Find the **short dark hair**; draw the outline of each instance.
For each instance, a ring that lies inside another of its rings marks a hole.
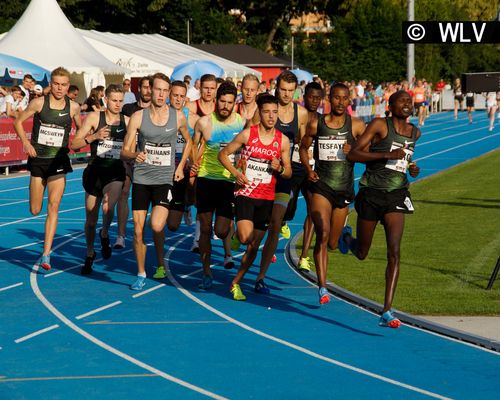
[[[397,91],[390,96],[388,102],[389,102],[389,106],[393,105],[396,101],[399,98],[404,95],[410,96],[409,93],[404,90],[400,90],[398,91]]]
[[[262,93],[257,96],[256,102],[259,109],[259,110],[262,109],[263,105],[268,104],[274,104],[278,105],[279,103],[278,98],[270,94],[266,93]]]
[[[282,80],[283,81],[289,83],[294,83],[298,86],[298,81],[297,77],[294,73],[289,70],[284,70],[286,71],[281,72],[276,81],[276,82],[278,88]]]
[[[124,93],[124,90],[122,85],[114,84],[109,84],[105,91],[105,96],[108,97],[112,94],[110,93]]]
[[[159,79],[164,81],[170,85],[171,83],[169,77],[164,74],[160,72],[156,73],[150,77],[150,85],[152,89],[153,85],[155,79]]]
[[[31,74],[25,74],[23,78],[23,80],[25,79],[29,79],[35,81],[36,81]]]
[[[323,94],[323,89],[319,83],[314,81],[313,82],[309,82],[305,87],[304,92],[305,95],[307,95],[309,91],[314,90],[318,90],[322,92]]]
[[[171,82],[171,88],[176,87],[181,87],[185,89],[187,92],[187,86],[184,82],[179,80],[174,80],[176,81]]]
[[[200,77],[200,82],[201,86],[204,82],[208,81],[212,81],[217,82],[215,75],[211,74],[205,74]]]
[[[143,82],[148,81],[150,84],[151,78],[150,76],[143,76],[143,77],[139,79],[138,84],[139,89],[143,84]]]
[[[69,92],[79,91],[79,87],[75,85],[70,85],[68,91]]]
[[[237,94],[237,89],[235,85],[231,82],[227,81],[223,81],[220,85],[217,91],[216,98],[218,101],[222,96],[232,94],[236,100]]]
[[[345,90],[349,93],[350,91],[348,86],[341,82],[335,82],[330,88],[329,98],[331,98],[335,89],[340,88]]]

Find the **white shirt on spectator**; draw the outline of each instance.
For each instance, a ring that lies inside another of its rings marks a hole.
[[[133,92],[127,91],[129,92],[125,92],[124,96],[124,100],[123,104],[125,105],[126,104],[134,103],[137,101],[136,98],[135,94]]]
[[[199,99],[200,97],[200,91],[194,87],[190,87],[187,92],[186,97],[191,101],[195,101]]]
[[[20,102],[20,108],[21,110],[25,110],[27,107],[29,103],[30,98],[30,94],[28,90],[21,85],[19,85],[20,89],[24,92],[24,96],[22,100]]]

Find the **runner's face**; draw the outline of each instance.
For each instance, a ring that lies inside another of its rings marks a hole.
[[[268,103],[263,105],[259,111],[260,119],[262,125],[266,130],[270,129],[274,127],[277,121],[278,115],[278,105],[273,103]]]
[[[170,104],[174,109],[179,110],[184,106],[184,104],[186,96],[186,89],[182,87],[178,86],[173,86],[170,92]]]
[[[398,97],[390,107],[390,109],[393,115],[400,118],[405,118],[409,117],[412,113],[412,99],[408,93],[403,93]]]
[[[73,92],[68,93],[68,97],[72,100],[75,100],[78,96],[79,92],[78,90],[74,90]]]
[[[51,78],[50,88],[51,86],[51,95],[58,100],[63,98],[67,93],[70,85],[70,81],[68,77],[64,76],[55,76]]]
[[[152,96],[152,103],[157,107],[161,107],[166,104],[166,100],[169,96],[170,86],[166,81],[156,78],[153,83]]]
[[[296,83],[292,82],[287,82],[281,81],[279,85],[278,96],[279,101],[282,105],[286,105],[292,102],[294,93],[297,87]]]
[[[349,91],[343,88],[335,88],[332,94],[330,99],[331,103],[331,110],[334,115],[339,116],[343,115],[346,111],[347,107],[348,107],[350,102],[350,98]]]
[[[220,97],[217,101],[217,112],[219,116],[223,119],[224,119],[228,118],[231,114],[234,107],[235,99],[234,95],[230,94],[228,94]]]
[[[152,97],[151,89],[150,85],[149,80],[144,80],[141,86],[140,87],[140,98],[143,102],[147,103],[151,101],[151,95]]]
[[[201,98],[204,102],[209,102],[214,100],[217,88],[217,83],[214,81],[205,81],[201,86],[200,90],[200,94]]]
[[[322,91],[317,89],[312,89],[311,91],[310,89],[304,99],[306,109],[311,112],[316,112],[321,102],[322,98]]]
[[[241,88],[242,94],[242,99],[245,104],[249,104],[255,101],[255,97],[256,97],[259,86],[258,82],[254,80],[247,80],[243,82],[242,89]]]
[[[109,97],[106,98],[107,108],[112,114],[119,114],[122,108],[124,95],[123,93],[113,92],[111,92]]]

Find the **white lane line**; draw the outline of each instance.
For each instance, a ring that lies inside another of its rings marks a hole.
[[[19,200],[12,202],[8,203],[0,204],[0,208],[1,207],[12,205],[16,205],[29,202],[29,199],[25,199],[23,200]],[[84,193],[84,191],[80,191],[76,192],[64,193],[64,197],[67,196]],[[46,200],[49,198],[46,196],[42,198],[44,199],[42,200]]]
[[[36,245],[44,242],[44,240],[38,240],[40,241],[33,242],[2,250],[0,250],[0,253],[8,252],[11,251]],[[74,233],[70,233],[62,236],[55,237],[53,241],[67,237],[72,237],[76,238],[81,236],[85,233],[80,233],[76,237]]]
[[[43,381],[66,380],[72,380],[95,379],[113,379],[136,378],[153,377],[157,378],[158,376],[154,374],[122,374],[118,375],[99,375],[91,376],[93,375],[85,376],[64,376],[42,377],[13,378],[0,377],[0,383],[11,382],[24,382]]]
[[[464,132],[454,134],[446,136],[440,137],[440,138],[427,141],[423,142],[417,142],[419,148],[423,146],[445,140],[457,137],[466,135],[472,132],[479,131],[483,131],[486,129],[483,127],[475,129],[474,129]]]
[[[168,279],[177,289],[187,297],[207,310],[232,323],[246,330],[264,338],[275,342],[331,364],[353,371],[366,376],[410,390],[427,396],[444,400],[451,400],[441,395],[389,378],[342,362],[322,355],[305,348],[266,333],[237,320],[211,306],[199,299],[178,283],[170,270],[168,260],[171,252],[165,257],[165,265]],[[174,247],[181,243],[185,239],[180,239]]]
[[[39,215],[31,217],[21,219],[1,224],[0,223],[0,227],[8,226],[11,225],[24,222],[27,221],[41,218],[47,216],[47,214],[39,214]],[[83,207],[78,207],[70,209],[65,210],[61,210],[59,211],[59,215],[65,213],[77,210],[80,210],[85,208],[85,206],[81,206]]]
[[[19,283],[14,284],[6,287],[0,288],[0,292],[8,290],[19,286],[23,285],[23,282],[19,282]]]
[[[59,325],[56,324],[40,330],[39,330],[30,334],[17,339],[15,341],[16,344],[23,342],[37,336],[55,329],[59,328]]]
[[[228,321],[220,320],[203,320],[195,321],[197,320],[189,321],[113,321],[106,320],[102,321],[87,322],[86,324],[89,325],[188,325],[195,324],[193,325],[200,324],[228,324]]]
[[[137,298],[147,294],[163,287],[167,285],[165,284],[160,284],[151,288],[140,292],[133,295],[132,296],[133,298]]]
[[[116,301],[114,302],[109,304],[90,311],[86,313],[76,316],[75,318],[78,320],[82,319],[86,317],[100,312],[107,309],[111,308],[120,304],[122,304],[122,301]]]
[[[413,161],[419,161],[441,154],[446,153],[453,150],[472,144],[498,136],[500,135],[500,133],[495,133],[497,134],[490,135],[479,139],[449,148],[445,149],[445,150],[434,153],[416,159]]]

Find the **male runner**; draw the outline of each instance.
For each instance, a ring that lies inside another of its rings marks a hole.
[[[31,173],[29,202],[32,215],[37,215],[41,212],[45,188],[48,190],[48,206],[43,249],[40,265],[44,270],[51,270],[50,253],[57,226],[59,206],[64,192],[66,180],[66,174],[72,171],[69,155],[68,143],[73,120],[78,130],[81,126],[80,107],[66,96],[70,83],[70,73],[61,66],[51,72],[50,91],[48,95],[32,100],[25,111],[21,112],[14,122],[14,127],[23,145],[23,149],[28,155],[28,169]],[[33,115],[33,130],[30,141],[28,140],[22,124]]]
[[[290,144],[288,138],[274,128],[278,117],[278,98],[268,94],[259,95],[257,100],[260,123],[244,130],[235,137],[219,154],[219,159],[223,166],[235,177],[237,186],[236,197],[236,210],[237,232],[240,243],[247,244],[247,249],[243,256],[240,268],[232,283],[230,290],[235,300],[245,300],[246,296],[242,292],[240,286],[241,281],[255,259],[261,242],[266,232],[270,219],[275,193],[276,175],[286,178],[291,177],[290,152]],[[254,289],[256,293],[269,294],[269,289],[264,281],[267,268],[261,268]],[[235,168],[230,158],[229,157],[242,147],[239,170]]]
[[[331,105],[330,114],[313,117],[308,125],[307,132],[301,143],[300,150],[300,156],[310,182],[309,189],[312,194],[310,210],[316,233],[316,243],[314,249],[314,255],[319,287],[319,304],[326,304],[331,300],[326,287],[326,278],[328,263],[328,248],[335,249],[349,212],[348,206],[354,198],[354,162],[346,160],[346,156],[357,137],[361,135],[365,126],[363,120],[347,115],[347,108],[350,103],[350,92],[348,87],[341,83],[336,83],[331,87],[329,96]],[[314,140],[314,149],[315,171],[310,165],[308,151]]]
[[[342,232],[338,248],[345,254],[349,248],[360,261],[367,257],[377,223],[380,220],[384,227],[387,245],[387,259],[385,297],[383,310],[379,325],[394,328],[400,327],[400,321],[392,314],[391,309],[399,274],[400,260],[400,245],[403,233],[405,214],[411,214],[414,210],[408,189],[407,170],[412,177],[418,176],[419,168],[411,161],[416,143],[421,134],[419,129],[406,121],[412,111],[412,98],[406,91],[398,91],[389,98],[389,105],[392,116],[386,119],[378,118],[374,119],[358,139],[347,156],[349,161],[366,163],[366,169],[360,181],[360,189],[356,197],[355,207],[358,214],[357,227],[357,240],[351,236],[351,228],[346,226]]]
[[[105,95],[107,107],[105,111],[98,111],[89,113],[82,126],[77,132],[71,144],[71,149],[78,150],[90,143],[91,153],[88,165],[84,171],[82,179],[85,192],[86,219],[85,230],[87,251],[84,265],[81,270],[81,275],[89,275],[92,271],[92,266],[96,256],[94,249],[94,242],[100,206],[102,202],[102,228],[99,233],[102,258],[109,259],[112,252],[109,239],[109,228],[114,216],[115,206],[119,199],[126,176],[124,162],[119,158],[126,132],[126,122],[128,118],[120,114],[124,97],[123,88],[115,84],[110,84],[105,91]]]
[[[245,120],[250,121],[254,116],[257,109],[256,97],[257,95],[259,84],[259,80],[254,74],[248,74],[243,77],[241,90],[242,94],[242,101],[237,104],[234,111],[239,113]]]
[[[216,77],[211,74],[206,74],[200,77],[200,98],[197,100],[189,102],[187,105],[191,113],[196,114],[201,117],[211,114],[215,109],[215,99],[217,88],[217,84]]]
[[[215,234],[224,241],[230,232],[233,218],[234,194],[234,179],[228,170],[222,166],[218,160],[218,153],[224,147],[244,128],[244,122],[239,114],[232,112],[237,94],[236,87],[231,82],[222,82],[217,92],[215,111],[209,115],[200,118],[195,126],[194,143],[194,148],[197,149],[201,139],[205,144],[194,158],[198,172],[196,187],[196,204],[200,226],[199,249],[203,266],[203,278],[200,287],[206,290],[212,286],[212,274],[210,269],[212,220],[215,211],[216,216],[215,223]],[[224,266],[228,269],[235,264],[229,265],[225,262]]]
[[[171,192],[173,180],[177,181],[183,179],[183,171],[191,146],[186,120],[181,111],[174,110],[166,104],[170,88],[170,79],[162,73],[157,73],[151,78],[152,96],[151,104],[147,109],[136,111],[131,117],[127,131],[122,152],[122,160],[135,160],[132,194],[132,203],[134,227],[134,249],[136,254],[138,273],[137,279],[131,286],[131,290],[141,290],[145,284],[146,274],[145,270],[146,250],[146,245],[144,241],[144,227],[149,206],[152,205],[151,218],[151,225],[158,263],[158,268],[163,267],[164,259],[164,228],[168,215],[168,209],[172,196]],[[179,130],[187,142],[179,165],[175,169],[175,147]]]

